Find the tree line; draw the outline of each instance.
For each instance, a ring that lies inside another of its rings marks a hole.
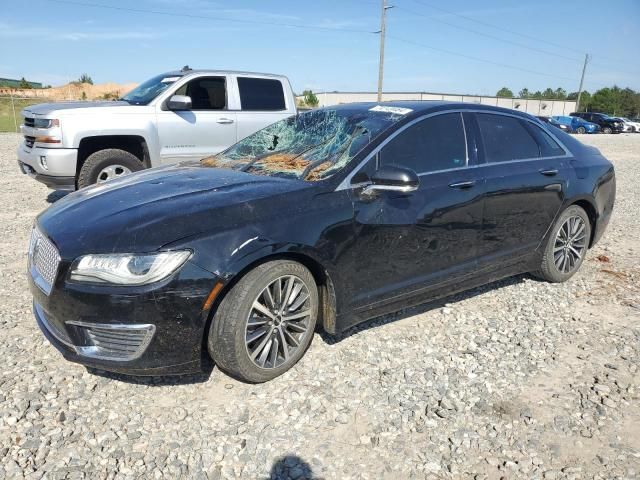
[[[597,90],[593,94],[588,91],[583,91],[580,100],[580,111],[600,112],[615,116],[631,117],[635,118],[640,116],[640,92],[637,92],[630,88],[621,88],[615,85],[612,87],[608,87]],[[577,100],[578,96],[578,92],[567,93],[565,89],[561,88],[552,89],[548,88],[543,91],[539,91],[532,92],[525,88],[521,89],[516,96],[513,91],[507,87],[502,87],[496,94],[497,97],[532,99],[563,100]]]

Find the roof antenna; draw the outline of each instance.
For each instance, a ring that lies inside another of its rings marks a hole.
[[[182,67],[181,72],[185,72],[193,70],[187,65],[186,65]]]

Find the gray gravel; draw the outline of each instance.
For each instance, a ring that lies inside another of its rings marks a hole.
[[[618,195],[613,221],[601,243],[590,252],[581,272],[567,284],[553,285],[520,276],[363,325],[334,340],[317,334],[308,353],[294,369],[271,383],[256,386],[238,383],[215,369],[210,374],[183,378],[138,379],[97,372],[66,362],[44,338],[34,323],[25,277],[25,255],[28,234],[35,215],[59,196],[19,173],[14,159],[19,136],[0,134],[0,189],[2,230],[0,256],[0,478],[243,478],[408,479],[439,478],[571,478],[632,479],[640,476],[640,217],[640,135],[582,136],[583,140],[600,148],[617,165]]]

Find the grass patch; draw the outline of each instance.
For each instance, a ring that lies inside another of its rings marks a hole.
[[[11,99],[10,97],[0,97],[0,132],[16,132],[16,122],[14,122],[14,116]],[[16,119],[18,127],[23,121],[21,114],[22,109],[28,106],[36,104],[49,102],[49,99],[39,98],[35,98],[31,99],[14,99]]]

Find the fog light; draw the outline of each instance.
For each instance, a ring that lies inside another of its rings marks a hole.
[[[48,170],[48,164],[47,166],[46,156],[40,156],[39,159],[41,165],[44,170]]]

